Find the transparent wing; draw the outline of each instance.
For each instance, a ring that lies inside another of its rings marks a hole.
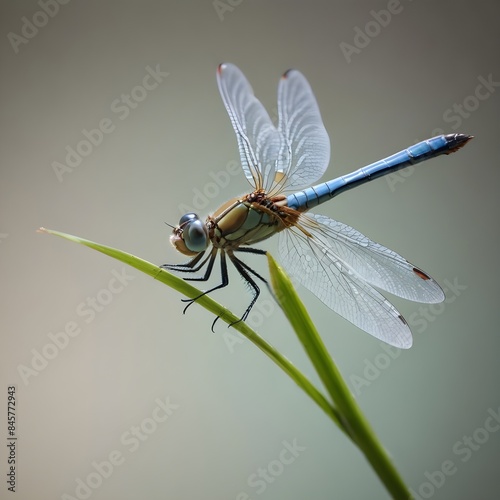
[[[378,288],[389,292],[397,296],[413,301],[427,303],[441,303],[445,298],[444,292],[434,279],[395,252],[371,240],[352,227],[319,214],[307,214],[300,217],[299,224],[306,228],[318,245],[326,249],[343,263],[348,266],[362,279]]]
[[[281,260],[287,271],[304,286],[313,293],[330,308],[352,323],[373,336],[391,345],[401,348],[409,348],[412,344],[411,332],[405,320],[395,308],[377,291],[337,257],[333,252],[314,237],[307,237],[297,231],[297,227],[280,233],[280,243],[279,247]]]
[[[411,333],[405,321],[399,313],[373,286],[410,300],[428,303],[436,303],[445,300],[444,292],[432,278],[395,252],[369,239],[353,228],[322,215],[314,214],[301,214],[296,227],[280,233],[280,255],[286,270],[329,307],[363,330],[392,345],[403,348],[409,348],[412,342]]]
[[[234,65],[225,63],[219,66],[217,76],[219,90],[237,136],[242,165],[247,179],[255,189],[263,188],[270,196],[282,192],[293,192],[310,186],[322,176],[328,165],[330,154],[330,142],[322,121],[317,102],[307,81],[301,73],[295,70],[290,70],[281,78],[278,90],[278,108],[279,124],[277,129],[259,100],[255,97],[251,86],[241,71]]]
[[[284,158],[278,159],[281,154],[286,154],[281,134],[277,130],[264,107],[254,95],[253,90],[248,81],[240,70],[234,65],[225,63],[220,65],[217,72],[217,79],[220,93],[236,134],[242,165],[246,177],[254,189],[265,189],[268,193],[275,181],[277,165],[287,164],[288,160]]]
[[[310,86],[304,76],[298,70],[290,70],[283,75],[280,81],[278,91],[278,108],[279,122],[278,129],[283,139],[285,147],[285,153],[280,155],[277,170],[284,173],[284,179],[279,186],[281,191],[291,192],[301,190],[314,184],[324,173],[328,165],[330,157],[330,141],[322,120],[316,100]]]

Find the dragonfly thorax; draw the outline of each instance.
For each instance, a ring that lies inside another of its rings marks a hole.
[[[174,228],[173,233],[170,237],[170,241],[174,248],[184,255],[193,256],[202,252],[209,246],[209,235],[208,230],[204,222],[200,220],[197,214],[193,213],[189,213],[182,216],[178,225]]]
[[[285,215],[275,203],[262,192],[256,192],[239,198],[235,198],[222,205],[207,221],[211,239],[214,246],[219,248],[234,249],[242,245],[250,245],[268,238],[286,227],[283,219]]]

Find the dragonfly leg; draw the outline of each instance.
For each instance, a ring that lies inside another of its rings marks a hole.
[[[207,255],[205,259],[202,259],[205,253],[205,251],[199,254],[188,262],[183,264],[165,264],[158,267],[165,269],[181,272],[196,272],[204,266],[209,258],[211,257],[211,253]]]
[[[208,260],[208,265],[204,275],[202,276],[189,277],[183,278],[186,281],[206,281],[210,278],[215,260],[218,250],[217,248],[213,248],[207,258],[203,260],[204,261],[191,272],[197,271],[205,265]]]
[[[258,298],[260,294],[260,289],[252,278],[250,274],[252,274],[258,278],[262,281],[267,284],[267,281],[255,271],[246,264],[239,259],[232,253],[228,253],[228,254],[231,261],[239,273],[246,282],[253,290],[253,296],[251,301],[249,305],[242,316],[239,320],[228,325],[231,326],[241,321],[245,321]],[[266,252],[255,249],[246,249],[242,251],[255,250],[257,251],[249,253],[256,253],[260,254]]]
[[[216,247],[206,256],[204,251],[185,264],[165,264],[159,267],[166,269],[181,272],[192,273],[198,271],[206,265],[208,265],[203,276],[189,277],[183,278],[187,281],[206,281],[210,278],[218,251]],[[252,300],[242,316],[239,320],[230,324],[231,326],[240,321],[245,321],[250,313],[260,294],[260,289],[255,282],[251,275],[259,279],[269,287],[268,281],[248,265],[236,257],[232,251],[227,253],[233,264],[241,276],[253,291]],[[192,299],[182,299],[182,302],[187,303],[183,311],[184,315],[189,307],[201,297],[214,291],[225,287],[229,284],[229,280],[227,268],[226,253],[221,249],[221,283]],[[265,255],[267,251],[248,247],[241,247],[233,250],[235,251],[260,255]],[[214,331],[214,327],[219,317],[218,315],[212,323],[211,331]]]
[[[268,281],[259,274],[252,268],[247,264],[233,255],[233,260],[232,261],[234,264],[234,260],[236,260],[244,269],[258,278],[264,283],[268,286]],[[255,252],[247,252],[250,253],[255,253],[261,255],[265,254],[266,253],[264,250],[262,254],[260,250]],[[249,250],[258,250],[256,249],[246,249]],[[231,254],[230,257],[231,259]]]
[[[264,283],[265,283],[271,295],[274,297],[274,292],[271,288],[268,281],[257,273],[254,269],[250,268],[247,264],[240,260],[239,261],[245,268],[248,271],[258,278]],[[234,250],[240,252],[252,253],[260,255],[266,255],[267,251],[259,249],[248,247],[243,247]]]
[[[182,302],[187,302],[187,304],[183,311],[184,315],[190,305],[203,296],[208,294],[218,289],[223,288],[227,286],[229,282],[225,252],[221,250],[221,276],[222,280],[220,284],[202,293],[196,297],[192,299],[182,299]],[[211,257],[205,274],[203,277],[191,278],[185,278],[186,281],[206,281],[210,277],[218,250],[214,249],[211,253]],[[212,326],[212,332],[213,330],[213,326],[218,318],[217,317]]]
[[[260,255],[266,255],[267,253],[267,251],[250,247],[240,247],[234,250],[234,251],[246,253],[252,253]]]

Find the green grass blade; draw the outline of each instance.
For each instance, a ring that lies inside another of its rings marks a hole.
[[[90,241],[76,236],[40,227],[39,232],[55,235],[96,250],[131,266],[178,291],[188,297],[193,298],[199,296],[202,292],[182,279],[151,263],[126,252]],[[288,374],[297,385],[306,392],[331,419],[345,432],[337,411],[325,397],[291,362],[268,343],[244,322],[240,321],[234,324],[233,327],[252,342],[278,365],[284,372]],[[196,303],[218,316],[228,324],[238,321],[240,319],[207,295],[199,298]]]
[[[271,282],[276,298],[286,315],[329,394],[335,407],[339,412],[341,420],[353,440],[362,451],[383,483],[394,498],[401,499],[408,499],[411,495],[401,477],[356,402],[324,344],[307,311],[294,289],[292,282],[271,256],[267,254],[270,268]]]

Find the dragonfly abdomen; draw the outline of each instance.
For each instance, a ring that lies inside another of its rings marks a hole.
[[[288,196],[286,205],[298,211],[306,211],[322,203],[347,190],[351,189],[369,181],[442,154],[449,154],[458,150],[473,137],[462,134],[449,134],[434,137],[418,143],[388,157],[348,174]]]

